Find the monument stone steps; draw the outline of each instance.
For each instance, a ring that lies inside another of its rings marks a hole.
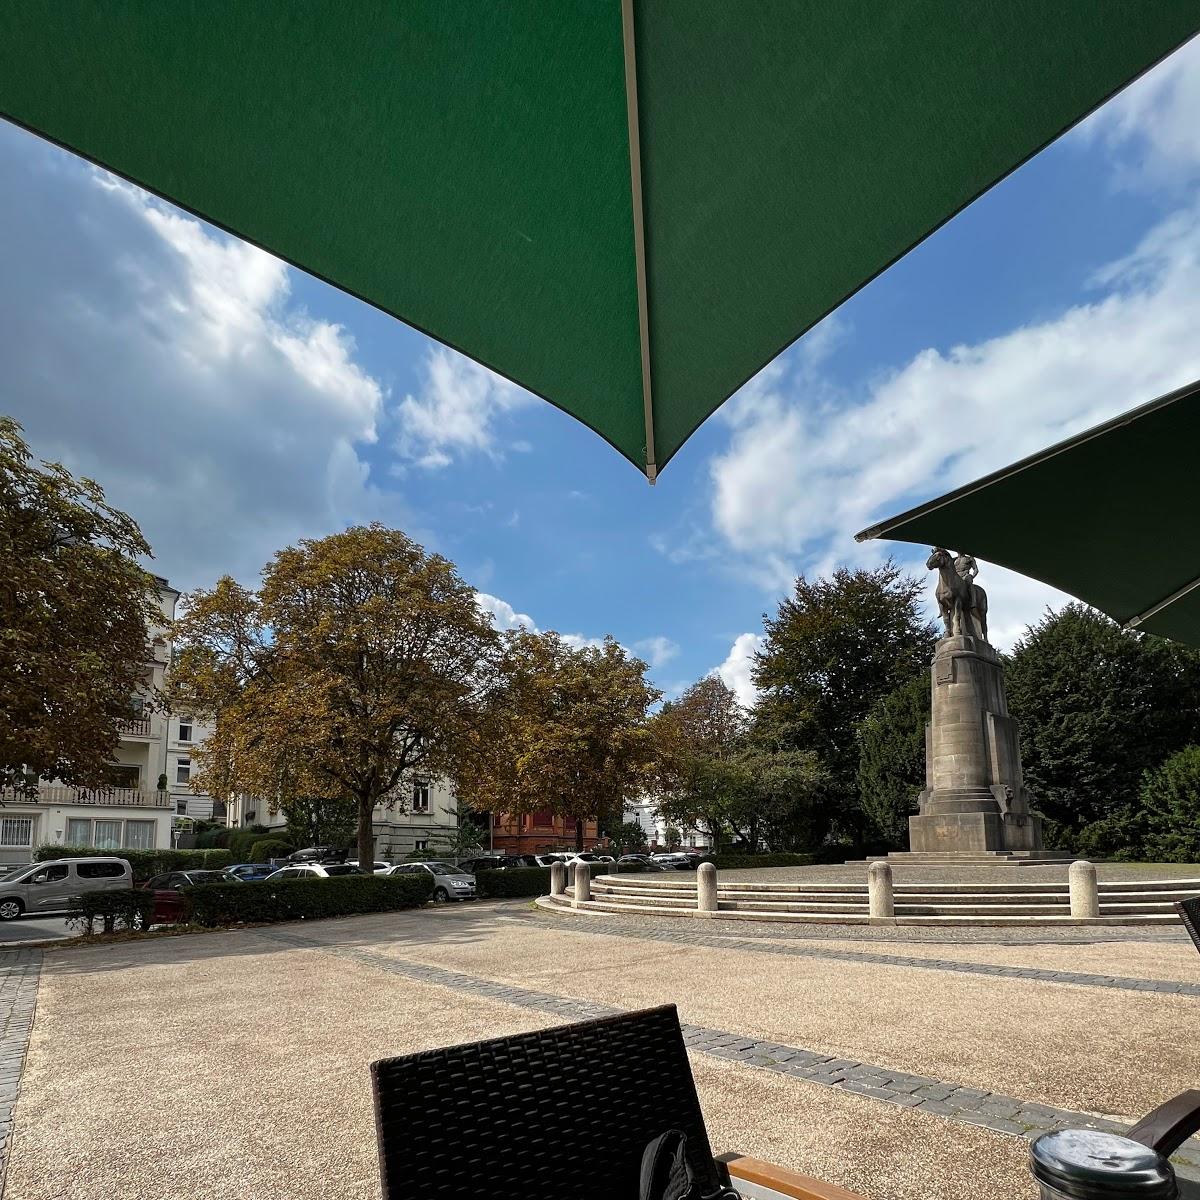
[[[1067,885],[897,885],[894,890],[896,919],[936,923],[1060,922],[1071,918]],[[868,916],[866,885],[848,885],[841,892],[819,891],[800,885],[746,885],[718,883],[719,915],[757,916],[764,919],[860,922]],[[696,889],[694,884],[664,886],[630,878],[599,876],[592,883],[593,902],[606,911],[687,916],[696,910]],[[1171,902],[1200,893],[1200,880],[1151,881],[1157,886],[1137,892],[1121,880],[1123,890],[1100,890],[1100,921],[1111,923],[1155,923],[1179,921]]]
[[[853,913],[837,913],[783,910],[722,908],[713,913],[697,914],[694,906],[662,906],[595,898],[577,907],[567,896],[538,898],[538,905],[573,913],[660,916],[715,919],[839,925],[866,925],[873,922],[864,909]],[[885,922],[896,926],[957,927],[1018,927],[1158,925],[1180,925],[1176,913],[1112,914],[1102,912],[1099,917],[1088,919],[1072,918],[1065,909],[1062,915],[990,913],[985,914],[915,915],[899,915]]]

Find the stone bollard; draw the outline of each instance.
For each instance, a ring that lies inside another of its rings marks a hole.
[[[587,863],[578,863],[574,872],[574,892],[573,905],[577,907],[591,900],[591,873]]]
[[[1069,867],[1069,884],[1070,910],[1072,918],[1081,919],[1094,919],[1099,917],[1097,874],[1095,865],[1085,860],[1078,860]]]
[[[877,861],[871,863],[868,870],[868,883],[869,917],[873,920],[895,920],[892,868],[887,862]]]
[[[566,865],[560,861],[556,861],[551,864],[550,891],[551,896],[560,896],[564,894],[566,889]]]
[[[714,863],[701,863],[697,871],[697,911],[703,914],[713,913],[718,910],[717,872]]]

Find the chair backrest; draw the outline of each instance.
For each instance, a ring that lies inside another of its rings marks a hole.
[[[637,1196],[641,1156],[648,1142],[670,1128],[687,1134],[689,1160],[703,1192],[716,1192],[720,1186],[674,1004],[647,1010],[379,1061],[371,1065],[384,1200],[476,1200],[485,1196],[497,1200],[623,1200]]]
[[[1200,950],[1200,897],[1193,897],[1180,901],[1174,902],[1174,906],[1179,913],[1182,922],[1187,930],[1198,950]]]

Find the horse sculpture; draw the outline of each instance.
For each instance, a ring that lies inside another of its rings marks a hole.
[[[944,548],[934,548],[927,562],[927,569],[939,571],[936,596],[941,616],[945,624],[947,636],[972,636],[987,641],[987,597],[983,589],[972,582],[979,569],[973,557],[964,553],[954,558]]]

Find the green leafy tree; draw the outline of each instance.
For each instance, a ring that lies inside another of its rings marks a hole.
[[[672,825],[666,825],[664,832],[664,836],[666,844],[669,849],[678,847],[681,843],[682,837],[680,830],[676,827]]]
[[[653,781],[660,814],[674,824],[699,829],[711,837],[716,847],[734,831],[738,809],[744,802],[744,780],[737,761],[748,724],[748,716],[731,689],[717,676],[707,676],[688,687],[678,699],[666,703],[650,722],[654,743]]]
[[[1140,850],[1139,790],[1144,772],[1157,768],[1173,753],[1200,739],[1200,653],[1176,643],[1120,629],[1113,621],[1075,602],[1030,627],[1007,660],[1007,688],[1010,711],[1019,720],[1025,783],[1036,807],[1047,819],[1046,844],[1101,856],[1136,857]]]
[[[635,820],[625,820],[613,830],[610,835],[615,847],[622,853],[635,853],[644,852],[648,845],[648,840],[645,831],[639,822]]]
[[[520,629],[507,632],[500,667],[501,682],[492,696],[483,720],[470,734],[471,746],[459,761],[454,780],[460,801],[474,810],[520,814],[547,810],[576,822],[576,848],[583,849],[583,822],[590,817],[622,812],[627,801],[644,789],[646,770],[652,754],[652,738],[647,726],[647,710],[661,695],[645,678],[646,663],[630,656],[610,637],[600,647],[574,648],[555,632],[533,633]]]
[[[281,800],[278,809],[286,819],[290,838],[299,841],[302,846],[346,846],[355,838],[357,826],[357,805],[353,797],[344,796],[304,796],[288,797]]]
[[[86,478],[74,478],[60,463],[35,462],[15,420],[0,416],[0,788],[14,788],[20,797],[35,793],[39,776],[85,787],[104,787],[120,736],[119,723],[131,716],[131,699],[144,689],[149,624],[160,616],[155,581],[135,560],[151,552],[134,519],[106,503],[101,486]]]
[[[428,554],[402,532],[373,524],[285,548],[264,569],[261,589],[252,592],[226,576],[212,590],[193,593],[175,630],[178,650],[169,684],[173,707],[215,720],[215,732],[196,753],[202,768],[196,783],[213,794],[250,793],[278,804],[306,796],[326,796],[355,806],[358,860],[368,872],[374,855],[373,815],[377,806],[398,806],[402,791],[416,779],[446,777],[467,747],[494,680],[498,638],[490,620],[477,606],[474,593],[445,558]]]
[[[452,829],[435,835],[430,839],[435,845],[436,852],[451,857],[463,857],[479,852],[485,848],[489,830],[485,823],[486,815],[481,820],[460,807],[452,811],[457,823]]]
[[[891,848],[906,848],[908,844],[908,817],[918,811],[918,798],[925,785],[926,773],[925,733],[931,706],[929,671],[915,675],[877,702],[858,727],[859,752],[858,783],[863,811],[868,821],[869,834]]]
[[[830,578],[797,578],[792,595],[781,603],[775,616],[766,618],[764,645],[755,658],[752,677],[760,692],[758,711],[789,749],[816,754],[827,775],[820,812],[814,812],[814,833],[823,837],[831,831],[861,843],[868,825],[858,795],[858,725],[879,700],[929,664],[937,636],[936,628],[923,617],[921,599],[927,585],[890,561],[874,569],[838,569]]]
[[[830,782],[829,775],[815,752],[790,748],[766,719],[755,719],[734,760],[740,781],[730,815],[731,826],[752,854],[764,847],[777,851],[813,850],[819,846],[824,830],[824,815]]]
[[[1174,754],[1155,770],[1146,772],[1143,778],[1140,794],[1147,857],[1155,861],[1200,863],[1200,745],[1190,745]]]

